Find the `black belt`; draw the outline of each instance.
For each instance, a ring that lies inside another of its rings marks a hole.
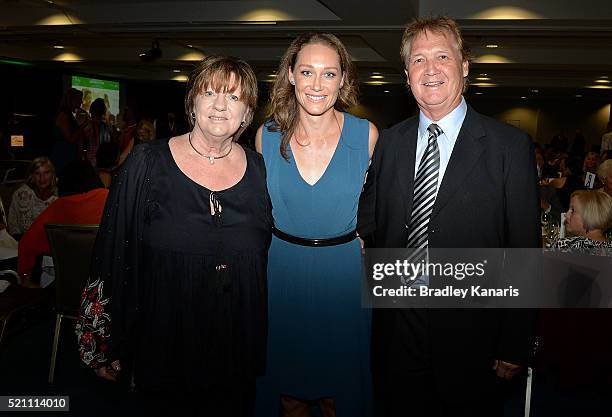
[[[272,230],[273,234],[278,238],[287,242],[299,245],[306,246],[317,247],[332,246],[347,243],[353,240],[357,237],[356,230],[354,230],[344,235],[336,237],[329,238],[315,239],[310,239],[298,237],[291,235],[285,233],[273,227]]]

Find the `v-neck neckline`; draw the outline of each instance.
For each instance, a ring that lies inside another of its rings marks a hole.
[[[311,188],[315,188],[323,179],[330,168],[335,158],[343,138],[347,120],[346,119],[346,113],[343,113],[343,124],[341,129],[340,136],[330,159],[328,163],[320,177],[312,184],[308,183],[304,178],[301,173],[297,165],[290,142],[288,145],[293,161],[293,165],[295,166],[295,170],[302,182]]]

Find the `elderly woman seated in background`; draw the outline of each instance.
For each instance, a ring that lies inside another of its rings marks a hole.
[[[552,248],[564,249],[569,248],[612,248],[612,244],[606,236],[606,231],[612,227],[612,197],[602,191],[596,190],[580,190],[572,193],[569,208],[566,214],[565,224],[567,233],[573,235],[570,237],[562,238],[553,243]]]
[[[15,237],[19,237],[28,230],[38,215],[57,199],[56,175],[54,167],[48,157],[38,157],[33,160],[28,169],[28,175],[25,184],[18,188],[13,194],[9,210],[8,219],[8,231]]]
[[[603,186],[601,190],[605,192],[612,197],[612,159],[608,159],[600,164],[597,171],[598,176]]]
[[[38,216],[27,232],[23,236],[19,242],[18,253],[18,271],[22,278],[24,285],[29,286],[36,286],[39,280],[39,276],[32,277],[39,256],[51,253],[44,226],[48,223],[73,224],[99,224],[108,192],[103,186],[94,169],[87,161],[73,161],[64,168],[60,174],[59,179],[58,190],[60,197]]]

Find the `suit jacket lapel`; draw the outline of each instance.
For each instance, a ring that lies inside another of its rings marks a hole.
[[[477,114],[472,108],[468,106],[467,113],[461,128],[438,192],[436,198],[431,218],[432,220],[460,188],[466,177],[478,160],[484,148],[481,142],[485,135],[484,130]]]
[[[402,193],[402,198],[405,203],[406,213],[405,223],[409,224],[412,209],[413,191],[415,171],[415,163],[416,147],[418,131],[418,117],[414,117],[414,122],[407,127],[404,131],[400,133],[399,141],[396,154],[395,155],[398,179]]]

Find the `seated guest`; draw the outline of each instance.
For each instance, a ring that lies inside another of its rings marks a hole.
[[[38,280],[31,278],[39,256],[50,253],[50,249],[45,230],[44,225],[48,223],[73,224],[99,224],[108,192],[103,186],[95,171],[87,161],[74,161],[64,168],[60,175],[58,185],[60,198],[58,199],[39,215],[27,232],[21,238],[18,248],[18,271],[26,285]]]
[[[561,161],[560,166],[564,175],[561,178],[553,179],[550,183],[556,190],[557,195],[559,198],[561,205],[565,210],[569,205],[570,197],[573,192],[585,188],[584,183],[584,176],[582,170],[582,158],[578,157],[572,157]]]
[[[100,145],[96,154],[96,169],[99,177],[105,188],[109,188],[111,183],[113,174],[119,163],[119,145],[114,142],[107,142]]]
[[[612,248],[612,244],[607,238],[604,232],[612,226],[612,197],[602,191],[594,190],[579,190],[572,193],[569,208],[566,214],[565,224],[566,228],[566,232],[572,235],[571,237],[562,238],[553,243],[552,247],[561,249],[570,248]]]
[[[54,201],[57,199],[57,193],[55,169],[48,157],[38,157],[32,161],[28,169],[28,175],[25,184],[20,187],[14,192],[9,210],[8,221],[8,230],[14,237],[18,237],[27,231],[38,215]]]
[[[608,195],[612,196],[612,159],[608,159],[600,164],[597,171],[598,176],[603,186],[602,190],[606,192]]]
[[[596,189],[601,188],[602,185],[596,175],[597,171],[600,161],[600,155],[595,152],[588,152],[585,156],[583,164],[583,179],[586,184],[586,174],[590,173],[595,175],[595,179],[591,187],[587,187],[591,189]]]

